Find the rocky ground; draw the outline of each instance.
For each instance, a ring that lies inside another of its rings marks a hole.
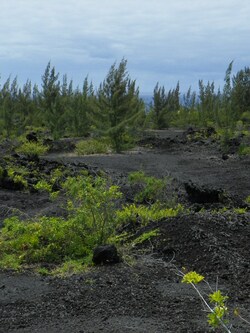
[[[94,173],[98,173],[100,169],[105,170],[122,189],[129,201],[130,195],[126,182],[126,176],[130,171],[141,170],[158,177],[169,176],[173,178],[170,189],[178,200],[190,207],[190,212],[179,217],[166,219],[139,229],[138,234],[157,228],[161,231],[159,236],[139,247],[134,249],[133,258],[114,265],[95,267],[84,273],[66,278],[45,277],[37,275],[30,270],[19,273],[8,271],[0,272],[0,332],[80,332],[84,333],[97,332],[180,332],[205,333],[211,331],[206,322],[206,313],[198,296],[191,286],[182,283],[178,271],[184,267],[188,270],[194,270],[206,276],[212,288],[216,288],[217,278],[219,287],[229,298],[228,305],[231,310],[232,332],[250,332],[250,327],[232,314],[233,309],[238,308],[242,316],[250,321],[250,213],[240,214],[234,211],[234,207],[245,207],[244,198],[250,194],[250,158],[238,156],[232,152],[226,155],[220,150],[217,143],[210,139],[188,141],[182,131],[169,130],[149,134],[141,140],[139,147],[132,151],[118,155],[76,156],[72,153],[56,149],[38,163],[42,173],[61,162],[73,173],[80,169],[87,169]],[[49,200],[48,195],[35,192],[25,192],[1,187],[0,192],[0,220],[17,213],[21,216],[48,215],[57,215],[65,213],[62,208]],[[225,205],[231,208],[225,212],[217,212]],[[200,288],[205,293],[210,293],[206,284]],[[224,199],[215,196],[223,191]],[[16,163],[20,163],[20,157],[16,157]],[[223,332],[219,328],[215,332]]]

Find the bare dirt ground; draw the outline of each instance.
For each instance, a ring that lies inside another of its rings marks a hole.
[[[85,273],[62,279],[37,275],[30,271],[19,273],[9,271],[0,272],[0,332],[26,333],[37,332],[76,332],[80,333],[101,332],[141,332],[145,333],[182,332],[203,333],[210,332],[200,299],[190,286],[180,283],[181,279],[175,272],[183,267],[204,274],[214,289],[217,278],[221,291],[229,296],[229,309],[239,308],[243,317],[250,320],[250,220],[249,211],[245,214],[237,214],[231,210],[224,213],[212,213],[213,205],[205,205],[202,211],[190,203],[191,212],[179,217],[166,219],[143,228],[139,232],[156,228],[160,229],[160,236],[140,248],[134,250],[135,260],[133,264],[125,262],[113,265],[95,267]],[[157,133],[141,142],[141,146],[133,151],[117,155],[110,155],[77,157],[70,153],[56,153],[46,156],[46,163],[62,162],[69,165],[72,169],[90,167],[94,170],[104,169],[121,186],[126,187],[124,183],[127,173],[137,170],[143,170],[150,174],[160,177],[169,175],[174,178],[174,190],[185,202],[189,202],[184,189],[184,183],[190,180],[196,184],[221,188],[226,191],[234,207],[250,194],[250,157],[239,157],[234,154],[223,157],[218,145],[211,141],[185,142],[182,131],[170,130]],[[45,194],[0,189],[0,206],[1,220],[13,213],[13,207],[30,216],[37,214],[57,215],[61,211],[48,198]],[[250,332],[250,326],[235,318],[231,312],[232,332],[243,333]],[[223,332],[219,328],[215,332]],[[206,288],[201,290],[209,292]]]

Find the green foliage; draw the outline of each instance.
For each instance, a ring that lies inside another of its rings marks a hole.
[[[94,124],[99,132],[108,136],[110,140],[112,147],[116,152],[120,152],[123,148],[124,144],[125,133],[133,133],[131,129],[135,128],[142,116],[144,111],[144,105],[142,101],[139,97],[139,90],[136,86],[136,82],[131,80],[127,71],[127,62],[124,58],[116,68],[116,64],[112,65],[103,83],[101,84],[97,93],[97,109],[93,115]]]
[[[46,181],[44,180],[40,180],[40,182],[39,180],[35,186],[34,184],[34,188],[37,190],[44,191],[50,193],[52,192],[52,185]]]
[[[16,217],[9,218],[4,221],[4,225],[0,232],[0,267],[8,267],[8,263],[12,267],[25,264],[45,262],[61,264],[69,260],[80,260],[89,262],[89,258],[95,246],[108,242],[108,239],[114,235],[117,222],[115,219],[115,201],[122,196],[117,186],[109,186],[105,179],[98,177],[95,179],[89,176],[80,176],[75,178],[68,178],[64,183],[63,188],[69,198],[68,203],[69,215],[67,219],[51,217],[41,217],[33,220],[23,221]]]
[[[222,295],[220,290],[218,290],[209,295],[209,298],[210,302],[218,304],[221,304],[225,302],[228,298],[228,296],[224,296]]]
[[[180,95],[179,90],[179,82],[174,90],[170,90],[167,94],[164,87],[160,87],[158,83],[157,83],[154,89],[153,96],[153,105],[151,109],[151,114],[153,122],[153,126],[158,129],[168,128],[169,126],[174,114],[178,111],[180,107],[179,96]]]
[[[122,210],[118,210],[116,213],[119,223],[124,224],[131,222],[135,222],[139,221],[143,225],[147,225],[151,221],[157,221],[165,218],[174,217],[180,214],[184,211],[184,207],[180,204],[173,208],[164,208],[158,201],[150,206],[137,205],[133,204],[126,206],[124,206]]]
[[[66,136],[82,136],[87,137],[92,133],[96,133],[102,136],[108,136],[115,151],[121,151],[134,141],[145,124],[150,127],[161,129],[171,126],[176,126],[186,128],[190,126],[204,127],[210,124],[219,128],[235,128],[238,121],[242,121],[244,130],[249,126],[250,102],[250,86],[249,82],[250,70],[248,66],[242,69],[232,76],[233,62],[230,63],[226,71],[222,90],[216,91],[214,82],[205,83],[200,79],[198,97],[190,88],[184,93],[180,103],[180,88],[178,82],[174,89],[167,91],[157,83],[153,92],[153,101],[149,113],[145,112],[145,106],[139,96],[139,90],[134,79],[132,81],[127,70],[127,61],[123,59],[118,65],[112,65],[105,79],[96,92],[92,83],[85,78],[81,88],[74,89],[72,80],[68,82],[67,75],[61,77],[49,61],[42,76],[42,85],[41,90],[29,80],[21,87],[18,84],[16,76],[12,81],[10,77],[0,85],[0,129],[1,137],[15,137],[25,133],[26,126],[33,127],[41,126],[49,130],[54,139]]]
[[[250,146],[245,144],[241,144],[238,150],[238,154],[241,156],[250,155]]]
[[[78,155],[82,155],[99,154],[103,153],[105,154],[109,152],[110,150],[110,149],[109,145],[102,140],[92,139],[87,139],[89,140],[85,140],[79,141],[76,145],[76,151]]]
[[[18,184],[22,184],[24,188],[26,188],[28,187],[28,183],[26,179],[24,178],[27,176],[28,172],[25,168],[13,166],[11,166],[7,168],[7,171],[8,177],[12,179],[14,183]]]
[[[226,323],[225,317],[228,315],[228,309],[225,304],[225,302],[228,298],[228,296],[224,296],[222,295],[220,290],[218,290],[208,295],[211,304],[214,304],[213,310],[212,312],[208,314],[208,322],[211,327],[216,328],[220,326],[222,322]]]
[[[59,189],[57,188],[61,188],[63,180],[64,180],[64,172],[59,168],[57,168],[53,170],[50,176],[47,180],[43,179],[39,180],[34,186],[35,189],[41,191],[47,192],[50,194],[50,198],[52,199],[56,199],[60,192],[59,190],[55,190],[54,188]]]
[[[14,217],[9,219],[5,220],[3,228],[1,232],[1,247],[4,253],[15,255],[19,259],[21,263],[25,263],[52,262],[59,263],[64,260],[65,257],[73,257],[84,256],[90,251],[84,242],[84,231],[81,225],[75,225],[74,221],[68,221],[61,218],[51,218],[43,217],[35,221],[21,221],[17,218]],[[2,259],[0,255],[0,262]]]
[[[148,202],[146,203],[151,203],[155,202],[164,198],[164,194],[167,183],[167,179],[158,179],[154,177],[150,176],[148,176],[142,171],[137,171],[129,174],[128,180],[130,184],[138,185],[139,189],[139,190],[135,196],[135,201],[139,203]]]
[[[235,208],[233,209],[235,213],[239,214],[243,214],[247,213],[247,208]]]
[[[85,271],[86,271],[86,266],[83,264],[86,263],[86,259],[83,263],[83,261],[82,259],[78,260],[80,259],[77,260],[68,260],[63,263],[53,270],[52,270],[51,274],[54,275],[62,277],[67,277],[72,275],[81,273]],[[92,259],[92,253],[88,258]]]
[[[245,198],[245,202],[248,204],[250,204],[250,195]]]
[[[185,274],[179,271],[177,274],[182,276],[182,282],[184,283],[191,284],[199,296],[203,303],[206,309],[209,312],[207,316],[208,318],[208,324],[214,329],[219,327],[223,327],[226,331],[226,332],[231,333],[230,329],[227,326],[227,320],[226,318],[228,314],[228,309],[225,303],[229,296],[223,296],[220,290],[212,291],[208,296],[208,300],[205,299],[206,297],[198,288],[196,285],[201,282],[205,281],[203,276],[194,271],[189,272]]]
[[[155,229],[151,230],[152,231],[142,233],[141,235],[132,241],[132,246],[135,246],[143,243],[148,240],[150,240],[152,238],[160,235],[159,229]]]
[[[192,283],[196,284],[204,280],[204,276],[203,276],[199,274],[194,271],[189,271],[191,272],[186,273],[183,277],[181,282],[184,283],[190,284]]]
[[[43,155],[48,151],[48,147],[42,144],[42,143],[31,141],[26,141],[20,146],[16,149],[17,152],[28,156],[33,156],[37,157],[41,155]]]
[[[75,178],[69,177],[64,184],[63,187],[66,192],[68,197],[70,198],[68,202],[68,208],[72,215],[73,220],[77,223],[83,223],[85,227],[87,242],[88,244],[97,245],[105,243],[115,230],[116,223],[115,216],[115,201],[122,197],[118,187],[113,185],[109,186],[106,180],[100,177],[94,178],[90,176],[79,176]]]
[[[14,254],[2,254],[0,257],[0,269],[8,269],[19,270],[21,267],[21,262],[20,258],[19,258]],[[1,241],[0,243],[0,248],[1,246]]]
[[[225,316],[228,314],[228,310],[226,306],[222,305],[218,305],[214,307],[213,312],[208,314],[208,322],[211,327],[216,328],[221,326],[221,322],[224,321]],[[225,322],[226,324],[226,321]]]

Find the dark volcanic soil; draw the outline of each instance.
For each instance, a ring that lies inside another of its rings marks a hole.
[[[190,286],[180,283],[181,278],[176,274],[177,269],[195,270],[206,277],[214,289],[218,277],[219,288],[229,296],[229,309],[239,308],[243,317],[250,319],[250,214],[236,214],[233,210],[223,213],[214,213],[210,208],[204,212],[195,212],[149,225],[138,232],[158,228],[161,235],[140,248],[134,249],[135,260],[114,265],[96,267],[85,273],[64,279],[38,276],[29,271],[21,273],[7,272],[0,272],[0,332],[40,332],[80,332],[84,333],[97,332],[143,332],[147,333],[176,332],[205,333],[210,331],[206,322],[206,314],[196,293]],[[230,154],[227,159],[222,159],[222,153],[215,144],[208,141],[202,142],[186,143],[182,136],[182,132],[170,130],[158,133],[158,138],[147,141],[155,148],[142,147],[133,152],[117,155],[77,157],[69,154],[60,154],[47,156],[47,160],[55,160],[74,163],[74,168],[85,164],[105,170],[118,182],[128,172],[136,170],[144,170],[155,176],[172,175],[184,194],[183,183],[190,180],[201,185],[208,185],[226,190],[232,198],[238,197],[242,199],[250,194],[250,157],[241,158]],[[57,215],[59,209],[43,194],[4,190],[0,189],[0,207],[1,219],[12,214],[16,207],[20,214],[44,214]],[[232,332],[242,333],[250,332],[250,326],[231,315]],[[201,287],[204,292],[209,292],[205,287]],[[216,332],[223,332],[217,328]]]

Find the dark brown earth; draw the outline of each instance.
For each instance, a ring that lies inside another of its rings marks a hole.
[[[137,234],[156,228],[160,229],[160,236],[133,251],[134,261],[126,260],[118,264],[92,268],[88,272],[62,279],[37,275],[31,271],[25,271],[21,273],[7,272],[0,272],[0,332],[40,332],[85,332],[143,332],[147,333],[176,332],[205,333],[211,331],[206,322],[206,314],[198,296],[190,286],[182,284],[177,272],[184,267],[188,270],[194,270],[204,275],[214,289],[218,278],[219,289],[229,296],[228,307],[232,310],[237,307],[244,318],[250,320],[250,213],[238,214],[234,212],[233,207],[242,206],[242,200],[250,194],[250,158],[229,154],[226,159],[222,157],[222,152],[213,140],[203,140],[195,142],[186,142],[181,131],[170,130],[156,133],[158,137],[152,137],[142,140],[140,148],[130,152],[117,155],[77,157],[70,153],[52,153],[46,157],[47,163],[57,162],[70,163],[71,169],[89,167],[92,171],[103,169],[126,191],[125,181],[127,173],[136,170],[143,170],[150,174],[160,177],[169,175],[174,178],[173,190],[178,198],[190,207],[190,213],[174,218],[170,218],[137,230]],[[13,208],[17,208],[20,214],[32,216],[36,214],[56,215],[63,213],[45,194],[0,189],[0,220],[13,214]],[[211,204],[204,205],[189,203],[183,184],[190,180],[196,184],[223,189],[227,194],[227,202],[231,208],[225,213],[213,212],[217,205]],[[233,332],[242,333],[250,332],[250,326],[230,314]],[[208,287],[201,286],[202,291],[209,293]],[[215,332],[223,332],[219,328]]]

